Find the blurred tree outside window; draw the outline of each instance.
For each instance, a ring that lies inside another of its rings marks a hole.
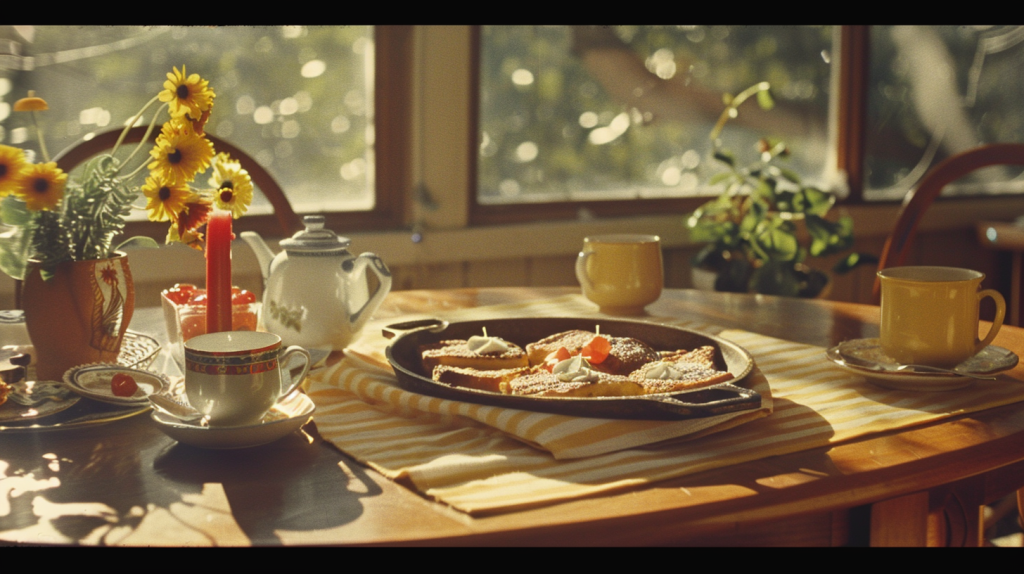
[[[1024,26],[872,26],[870,35],[871,61],[865,155],[865,200],[901,199],[932,165],[951,155],[983,144],[1024,141],[1024,37]],[[979,170],[944,189],[943,195],[1024,193],[1022,169],[999,166]]]
[[[829,154],[828,122],[833,28],[826,26],[486,26],[481,29],[479,151],[477,202],[481,205],[714,195],[720,191],[705,185],[718,166],[709,161],[709,133],[724,108],[723,94],[736,94],[758,82],[769,81],[776,103],[775,110],[763,111],[753,101],[743,106],[722,135],[725,145],[736,153],[755,157],[757,140],[766,136],[783,140],[791,147],[790,166],[809,182],[825,177]]]
[[[273,174],[297,212],[362,211],[374,208],[374,40],[372,26],[230,26],[226,27],[50,26],[0,26],[0,143],[37,150],[29,117],[11,112],[12,103],[31,90],[48,101],[50,109],[42,117],[48,148],[52,155],[94,134],[119,128],[160,90],[168,72],[183,67],[209,81],[216,94],[215,105],[207,130],[246,151]],[[251,210],[255,213],[269,213],[270,203],[258,193]]]

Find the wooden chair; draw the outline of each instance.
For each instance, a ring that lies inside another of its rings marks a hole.
[[[227,152],[247,170],[253,182],[268,199],[274,208],[274,215],[283,237],[287,237],[302,227],[301,222],[281,188],[267,170],[241,149],[222,139],[207,133],[206,138],[212,142],[217,152]],[[121,128],[98,134],[91,139],[77,144],[60,152],[54,159],[60,168],[67,172],[88,159],[113,147],[121,133]],[[145,135],[147,126],[138,126],[130,129],[123,143],[139,143]],[[159,130],[155,130],[150,138],[154,139]]]
[[[1024,143],[997,143],[974,148],[946,158],[928,171],[916,188],[906,194],[897,220],[882,249],[878,266],[879,271],[887,268],[905,264],[922,218],[925,212],[946,185],[980,168],[998,165],[1017,165],[1024,166]],[[876,275],[873,291],[876,302],[880,295],[880,280]]]
[[[905,264],[921,220],[925,212],[946,185],[980,168],[998,165],[1024,166],[1024,143],[998,143],[977,147],[948,157],[929,170],[918,185],[905,196],[898,218],[883,247],[878,266],[878,270]],[[1020,488],[1016,494],[1019,519],[1024,525],[1024,488]],[[876,302],[880,299],[880,280],[876,274],[873,291]]]

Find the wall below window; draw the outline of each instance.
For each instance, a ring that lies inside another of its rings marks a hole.
[[[669,215],[439,230],[426,229],[422,242],[414,243],[408,230],[345,234],[351,239],[350,251],[354,254],[370,251],[382,256],[394,275],[394,290],[502,286],[538,286],[577,285],[573,265],[584,236],[602,233],[640,233],[660,235],[664,246],[666,287],[691,288],[690,259],[700,246],[689,243],[680,213]],[[974,222],[982,220],[1008,220],[1024,212],[1024,198],[987,198],[983,199],[942,201],[933,206],[923,221],[911,263],[971,267],[988,274],[987,284],[1005,290],[1009,284],[1009,269],[1004,256],[980,246],[975,238]],[[137,288],[137,306],[159,306],[159,291],[179,282],[204,283],[204,258],[200,252],[178,246],[164,246],[157,250],[130,251],[129,258]],[[874,205],[845,208],[855,219],[856,251],[878,254],[897,214],[897,206]],[[835,278],[827,299],[871,303],[875,268],[865,267]],[[262,290],[261,272],[248,245],[239,240],[233,246],[234,283],[259,294]],[[13,307],[13,280],[0,281],[0,309]],[[830,268],[835,259],[822,261],[819,267]]]

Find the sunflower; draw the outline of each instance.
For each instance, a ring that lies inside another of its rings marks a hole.
[[[60,202],[63,197],[67,174],[60,169],[55,162],[35,164],[29,164],[21,171],[15,193],[26,202],[27,208],[32,211],[53,210]]]
[[[176,214],[180,212],[194,193],[183,183],[174,183],[163,174],[157,173],[149,176],[141,189],[147,200],[146,208],[148,212],[148,218],[152,221],[166,221],[175,219]]]
[[[205,171],[209,166],[215,152],[211,143],[199,135],[187,124],[170,121],[165,123],[150,154],[154,161],[147,166],[152,172],[162,174],[174,184],[191,182],[197,173]]]
[[[175,66],[172,73],[167,74],[168,80],[163,83],[164,89],[158,96],[160,101],[169,103],[169,111],[174,118],[181,118],[187,115],[194,119],[200,119],[203,113],[211,109],[215,95],[207,81],[202,79],[198,74],[187,75],[184,64],[180,72]]]
[[[19,174],[29,164],[25,157],[23,150],[15,147],[0,145],[0,197],[5,196],[17,190],[19,183]]]
[[[250,175],[237,161],[231,160],[227,154],[218,154],[214,164],[214,172],[208,183],[214,190],[214,198],[218,208],[231,211],[234,218],[239,218],[246,212],[253,199],[253,187]]]

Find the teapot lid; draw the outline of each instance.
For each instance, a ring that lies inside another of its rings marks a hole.
[[[349,246],[351,241],[347,238],[336,235],[333,231],[324,228],[324,215],[305,215],[302,220],[307,229],[296,233],[290,238],[280,240],[280,246],[288,251],[321,252],[343,250]]]

